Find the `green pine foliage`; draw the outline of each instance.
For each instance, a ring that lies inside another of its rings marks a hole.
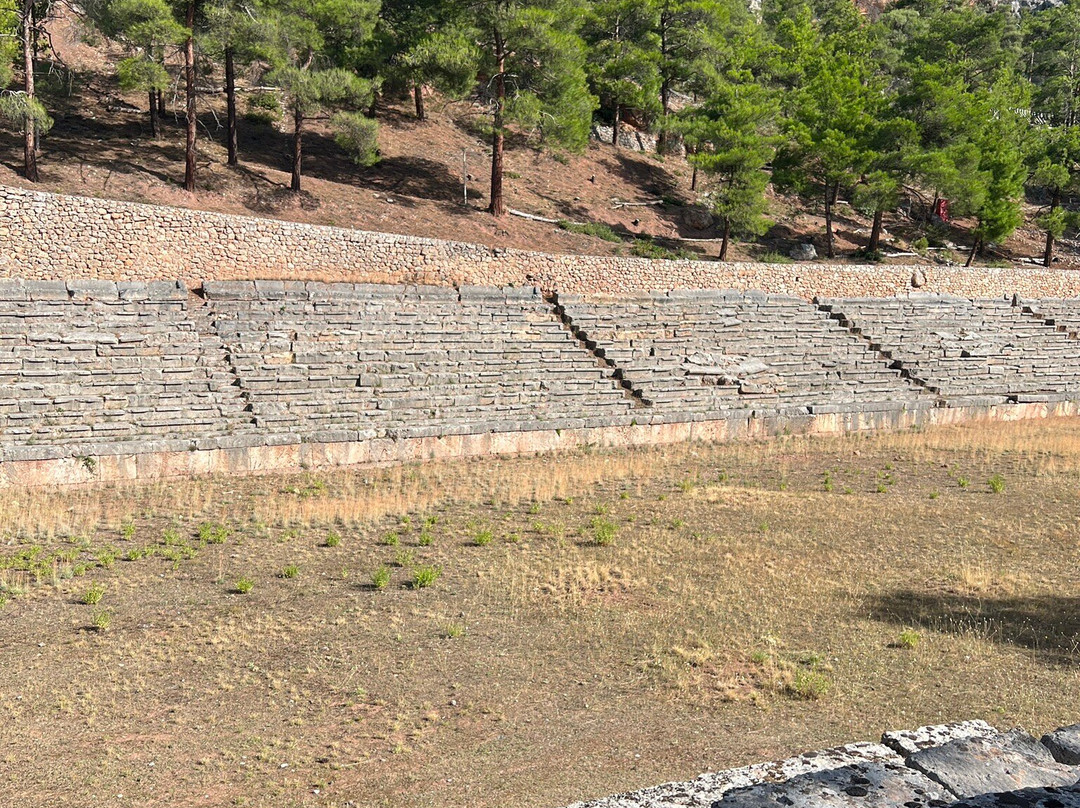
[[[753,237],[767,229],[767,187],[797,192],[824,213],[826,253],[833,255],[833,213],[840,200],[874,218],[864,254],[878,255],[883,215],[903,203],[928,216],[934,199],[948,199],[953,215],[971,217],[969,264],[989,245],[1003,241],[1022,223],[1023,196],[1043,206],[1032,218],[1046,233],[1045,265],[1052,265],[1054,244],[1079,223],[1074,199],[1080,187],[1080,0],[1036,12],[965,0],[895,0],[872,20],[848,0],[764,0],[758,17],[738,0],[329,0],[83,0],[84,19],[121,54],[114,69],[121,90],[143,92],[153,136],[157,136],[162,91],[184,83],[178,67],[192,38],[201,87],[209,69],[235,75],[238,65],[284,103],[284,116],[293,133],[292,188],[302,187],[304,132],[314,118],[330,121],[341,155],[365,167],[377,158],[376,100],[380,94],[413,97],[417,118],[424,118],[426,91],[451,99],[469,98],[490,116],[492,154],[490,210],[499,216],[508,208],[503,189],[505,137],[510,131],[539,147],[584,148],[594,120],[630,122],[659,134],[661,150],[681,142],[701,184],[697,203],[711,208],[725,239]],[[50,4],[40,2],[0,12],[0,123],[33,139],[47,137],[52,118],[25,74],[23,31],[35,31],[39,65],[49,57]],[[229,162],[236,163],[236,88],[227,82]],[[631,249],[646,253],[656,246],[642,242]]]

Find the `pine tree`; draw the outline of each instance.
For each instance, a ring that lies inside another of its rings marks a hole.
[[[272,47],[273,32],[265,20],[259,16],[257,7],[249,7],[236,0],[212,0],[204,7],[205,27],[199,39],[203,52],[220,61],[224,67],[226,106],[226,131],[227,165],[237,166],[239,159],[237,120],[236,64],[249,65],[257,61],[269,59]]]
[[[1004,241],[1022,222],[1021,200],[1026,174],[1022,141],[1026,123],[1018,111],[1026,108],[1029,101],[1024,84],[1014,77],[1003,77],[992,89],[980,93],[981,114],[978,119],[982,125],[974,141],[979,153],[978,169],[967,181],[975,190],[973,195],[980,201],[971,210],[978,219],[973,232],[973,244],[965,266],[970,266],[987,243]]]
[[[658,67],[659,36],[656,32],[659,16],[657,7],[647,0],[597,0],[589,10],[583,30],[583,36],[589,49],[587,71],[592,88],[602,103],[612,110],[612,144],[617,148],[624,110],[636,110],[652,116],[659,111],[660,74]]]
[[[412,94],[416,117],[421,120],[426,118],[424,87],[431,87],[449,98],[461,98],[474,88],[480,56],[476,43],[478,36],[470,27],[466,7],[459,3],[444,2],[440,0],[386,0],[381,7],[377,28],[369,51],[361,60],[366,71],[378,77],[378,83],[386,89],[407,91]]]
[[[710,191],[713,212],[720,221],[723,234],[719,258],[726,260],[730,240],[733,235],[761,235],[767,230],[765,190],[770,180],[765,168],[775,154],[775,127],[779,106],[775,98],[746,68],[732,66],[721,76],[706,104],[699,108],[691,108],[682,113],[678,127],[692,153],[688,160],[711,178]]]
[[[372,83],[339,66],[348,61],[350,49],[360,47],[371,35],[378,9],[377,0],[271,0],[265,7],[266,19],[272,30],[275,44],[273,50],[274,67],[268,77],[286,92],[293,121],[293,142],[291,188],[295,193],[301,190],[304,124],[310,117],[334,110],[331,123],[338,133],[337,140],[359,163],[371,163],[375,158],[376,123],[354,112],[371,98]]]
[[[868,257],[875,257],[879,251],[884,212],[899,205],[904,180],[910,176],[908,161],[911,148],[918,138],[915,125],[897,112],[895,106],[890,105],[887,111],[883,110],[873,128],[869,143],[870,150],[864,175],[855,189],[852,201],[855,208],[873,217],[872,226],[865,252]]]
[[[882,98],[880,89],[873,86],[867,67],[858,58],[820,48],[806,63],[804,83],[792,93],[785,126],[788,137],[779,150],[774,166],[774,180],[805,195],[816,191],[821,194],[824,205],[827,258],[835,257],[833,230],[833,209],[841,189],[853,185],[870,163],[873,156],[870,144]]]
[[[131,55],[118,66],[119,77],[125,89],[140,89],[148,93],[152,137],[159,134],[158,116],[161,111],[161,91],[169,84],[164,64],[168,51],[179,47],[184,58],[185,110],[185,171],[183,185],[187,191],[195,191],[196,155],[195,147],[197,130],[195,74],[195,27],[198,20],[196,0],[178,0],[174,3],[164,0],[88,0],[86,7],[87,15],[106,36],[123,44]]]
[[[490,77],[492,128],[492,162],[489,212],[498,217],[506,213],[503,185],[506,126],[513,122],[526,130],[539,132],[543,139],[574,148],[583,148],[587,141],[592,114],[596,107],[596,99],[586,87],[584,44],[577,33],[583,9],[572,0],[476,0],[470,8],[474,28],[481,33],[483,53],[480,72]]]
[[[178,47],[185,37],[185,31],[166,0],[105,0],[86,4],[87,15],[106,37],[121,44],[129,54],[117,64],[117,70],[121,88],[127,91],[138,90],[147,93],[151,138],[161,137],[157,94],[169,86],[169,76],[164,64],[167,50]]]
[[[23,85],[21,91],[0,90],[0,121],[6,126],[19,130],[23,136],[24,176],[32,182],[40,181],[37,159],[37,137],[51,128],[53,121],[35,94],[34,56],[40,32],[39,27],[45,16],[46,10],[35,5],[34,0],[23,0],[13,8],[0,11],[0,28],[9,34],[0,40],[0,87],[7,87],[13,76],[13,65],[17,62],[23,73]]]
[[[746,5],[737,0],[655,0],[659,13],[657,32],[659,39],[658,69],[660,74],[660,103],[662,116],[660,150],[664,151],[667,147],[668,120],[671,114],[673,95],[681,91],[703,98],[708,96],[717,65],[724,62],[720,55],[737,36],[736,30],[749,19]]]
[[[1052,266],[1055,243],[1064,233],[1067,225],[1078,217],[1062,208],[1064,195],[1080,189],[1080,1],[1067,0],[1063,5],[1025,16],[1024,27],[1027,74],[1033,85],[1032,104],[1033,129],[1027,145],[1031,182],[1049,195],[1050,205],[1036,220],[1046,233],[1043,262],[1046,267]]]
[[[1049,195],[1050,201],[1048,208],[1036,220],[1046,233],[1043,261],[1044,266],[1051,267],[1053,260],[1055,243],[1063,235],[1067,225],[1078,218],[1064,209],[1061,205],[1066,194],[1080,190],[1080,126],[1042,126],[1034,130],[1027,144],[1028,162],[1031,172],[1030,181],[1032,185],[1042,189]]]

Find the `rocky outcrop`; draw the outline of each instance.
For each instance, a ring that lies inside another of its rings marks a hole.
[[[766,764],[759,764],[700,776],[689,782],[673,783],[573,805],[567,808],[947,808],[1080,808],[1080,768],[1055,761],[1048,747],[1019,729],[1001,733],[980,720],[918,728],[913,731],[885,732],[881,744],[855,744]],[[1073,728],[1056,731],[1068,734]]]

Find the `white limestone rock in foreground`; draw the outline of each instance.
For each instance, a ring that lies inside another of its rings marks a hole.
[[[1009,792],[980,795],[976,797],[964,799],[952,804],[951,808],[1080,808],[1080,785],[1067,788],[1046,787],[1042,788],[1030,788]]]
[[[1080,780],[1080,768],[1057,763],[1046,746],[1022,730],[1017,729],[988,738],[977,737],[955,740],[940,746],[921,750],[908,757],[907,764],[944,786],[958,798],[968,798],[990,793],[1001,793],[1041,787],[1068,787]]]
[[[999,735],[999,731],[981,719],[937,725],[926,726],[913,730],[887,731],[882,735],[882,743],[906,757],[924,749],[941,746],[952,741],[970,738],[987,738]]]
[[[1080,808],[1080,768],[1060,763],[1060,750],[1017,729],[1003,734],[984,721],[975,720],[884,733],[881,744],[857,743],[782,760],[702,775],[688,782],[674,782],[593,801],[576,803],[566,808],[945,808]],[[1078,724],[1049,734],[1065,748],[1075,741]]]
[[[949,804],[953,798],[944,787],[901,763],[879,762],[863,762],[829,770],[800,775],[784,782],[757,785],[729,791],[719,800],[713,803],[712,808],[896,808],[935,808]]]
[[[589,802],[580,802],[566,808],[678,808],[710,806],[730,790],[771,783],[781,783],[798,776],[832,770],[858,763],[885,763],[902,765],[902,758],[892,750],[880,744],[862,742],[817,752],[811,752],[785,760],[756,764],[715,773],[704,774],[688,782],[675,782]]]

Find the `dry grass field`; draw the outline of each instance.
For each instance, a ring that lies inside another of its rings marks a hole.
[[[1080,718],[1080,420],[1057,420],[830,439],[782,438],[775,441],[478,461],[283,477],[223,478],[72,490],[4,491],[0,509],[0,804],[25,806],[556,806],[585,798],[878,735],[883,729],[976,717],[1038,733]]]

